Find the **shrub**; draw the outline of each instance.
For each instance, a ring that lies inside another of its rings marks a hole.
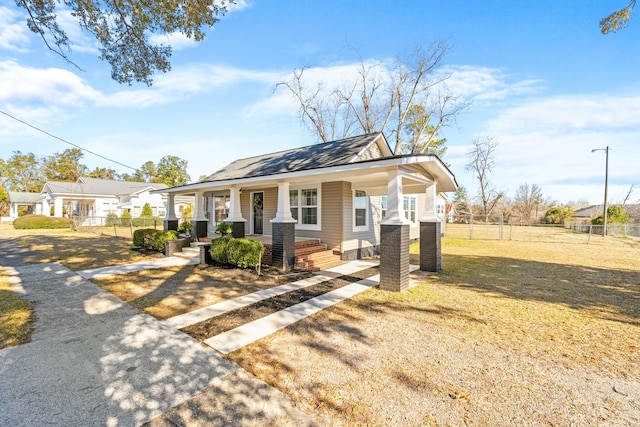
[[[608,206],[607,211],[607,223],[625,223],[629,222],[629,219],[622,207],[614,205]],[[592,220],[592,225],[603,225],[603,215],[600,215],[593,219]]]
[[[568,206],[557,206],[551,208],[547,210],[543,219],[542,222],[546,224],[564,224],[564,221],[571,218],[573,215],[572,209]]]
[[[215,229],[215,232],[221,234],[223,237],[231,233],[232,233],[232,229],[230,225],[223,221],[219,223],[218,223]]]
[[[146,229],[139,229],[134,231],[133,238],[133,242],[134,246],[146,248],[148,249],[152,249],[152,247],[147,247],[148,241],[147,236],[151,237],[151,241],[153,241],[153,235],[159,231],[149,228]]]
[[[228,263],[227,251],[227,247],[232,238],[230,237],[223,237],[216,239],[212,240],[211,244],[210,253],[213,260],[219,263],[224,264]]]
[[[241,268],[255,267],[260,263],[261,257],[264,251],[264,245],[260,242],[243,238],[237,238],[230,241],[227,247],[227,254],[228,262]]]
[[[106,216],[105,225],[108,226],[114,226],[119,224],[119,220],[117,214],[112,212],[109,212]]]
[[[124,226],[130,226],[131,224],[131,216],[130,212],[126,211],[124,211],[121,215],[121,225]]]
[[[153,236],[154,246],[155,249],[160,252],[164,252],[166,247],[166,240],[174,240],[179,238],[178,232],[174,230],[168,230],[166,231],[160,231],[156,232]]]
[[[153,213],[149,203],[145,203],[143,207],[141,212],[140,217],[153,217]]]
[[[43,215],[37,215],[28,215],[17,218],[12,222],[15,229],[59,229],[70,228],[70,219],[67,218],[51,217]]]
[[[193,226],[190,221],[186,220],[182,221],[184,222],[181,222],[177,229],[178,232],[190,232],[193,228]]]
[[[221,238],[212,240],[210,252],[212,259],[217,262],[223,264],[230,264],[241,268],[256,267],[260,262],[261,256],[264,251],[264,246],[262,243],[243,238],[221,237]]]

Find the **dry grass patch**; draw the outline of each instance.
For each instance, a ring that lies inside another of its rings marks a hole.
[[[0,228],[0,232],[5,238],[36,252],[33,257],[26,258],[24,262],[35,263],[59,262],[74,271],[130,263],[163,257],[161,253],[154,253],[147,255],[131,250],[132,242],[130,238],[120,238],[102,235],[86,233],[70,230],[15,230],[9,225],[3,224]]]
[[[115,275],[91,279],[97,285],[126,301],[133,306],[159,319],[166,319],[190,311],[253,292],[272,287],[276,284],[273,279],[266,276],[258,276],[252,270],[248,270],[193,266],[185,266],[160,269],[145,270],[121,275]]]
[[[15,294],[7,280],[4,270],[0,266],[0,349],[10,347],[29,342],[33,327],[34,317],[31,303],[20,298]]]
[[[443,270],[409,292],[399,294],[371,290],[229,355],[231,359],[267,382],[279,388],[328,425],[637,425],[640,421],[640,344],[640,242],[602,238],[593,245],[526,242],[492,242],[452,240],[443,241]]]

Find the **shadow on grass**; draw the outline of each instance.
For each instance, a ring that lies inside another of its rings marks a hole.
[[[505,257],[447,255],[443,257],[444,268],[439,277],[442,282],[459,288],[494,294],[502,297],[530,301],[537,301],[564,305],[577,310],[586,310],[594,317],[636,325],[640,325],[640,272],[636,270],[610,269],[560,264],[509,258]]]
[[[25,263],[38,263],[59,261],[73,271],[103,267],[138,261],[151,258],[158,258],[164,256],[158,253],[146,255],[131,251],[132,243],[130,239],[103,235],[81,236],[68,235],[60,236],[59,235],[32,235],[24,236],[13,239],[7,239],[18,243],[36,252],[39,257],[31,259],[26,257]]]

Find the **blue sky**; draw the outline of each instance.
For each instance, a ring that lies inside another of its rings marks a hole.
[[[640,200],[640,12],[636,11],[628,28],[616,34],[600,35],[598,21],[627,1],[566,0],[561,2],[444,0],[403,2],[326,0],[322,2],[243,0],[209,32],[205,41],[197,44],[179,37],[161,38],[174,46],[172,72],[154,77],[153,87],[120,85],[111,80],[109,65],[98,60],[95,43],[69,22],[74,42],[72,58],[84,71],[80,71],[46,49],[39,38],[26,29],[24,13],[9,1],[0,6],[0,109],[64,139],[133,167],[172,154],[188,160],[191,179],[213,172],[237,158],[316,143],[318,139],[300,123],[296,106],[284,91],[273,91],[277,82],[288,78],[294,68],[308,67],[313,74],[328,79],[342,78],[354,70],[360,58],[383,61],[410,52],[415,45],[446,39],[452,47],[442,66],[453,73],[449,86],[472,105],[456,122],[440,134],[448,139],[446,160],[459,181],[474,196],[478,190],[472,175],[464,169],[473,140],[490,135],[498,142],[492,184],[512,198],[519,184],[539,184],[545,196],[560,202],[583,200],[598,204],[603,200],[605,156],[601,151],[590,153],[593,148],[611,147],[609,200],[618,202],[633,183],[637,186],[630,200]],[[7,159],[16,150],[46,156],[71,147],[0,114],[0,157]],[[88,154],[83,158],[88,167],[107,166],[125,173],[129,170]]]

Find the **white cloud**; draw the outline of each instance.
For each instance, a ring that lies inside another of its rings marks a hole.
[[[478,101],[482,101],[503,100],[511,97],[534,93],[540,91],[543,81],[535,79],[527,79],[519,80],[512,76],[508,75],[499,69],[485,67],[463,66],[451,66],[443,69],[440,73],[452,75],[445,83],[453,93],[461,95],[463,98]]]
[[[174,32],[169,34],[152,34],[149,38],[150,43],[154,44],[158,44],[169,45],[175,51],[183,50],[188,48],[192,48],[197,46],[198,42],[193,39],[188,37],[182,33],[178,32]]]
[[[29,31],[26,25],[26,18],[15,10],[4,6],[0,6],[0,49],[19,52],[27,52],[26,46],[29,42]]]

